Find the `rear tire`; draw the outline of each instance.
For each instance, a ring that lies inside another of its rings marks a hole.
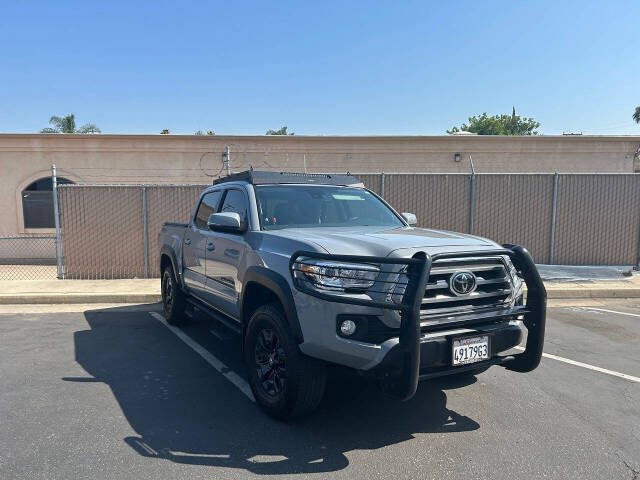
[[[323,397],[326,381],[326,369],[323,363],[301,353],[287,323],[286,319],[278,304],[271,303],[257,308],[253,313],[247,327],[244,343],[244,354],[248,372],[249,382],[256,401],[267,414],[279,419],[287,419],[301,416],[314,411]]]
[[[189,319],[185,314],[186,303],[184,294],[176,280],[171,266],[167,266],[163,273],[161,285],[162,299],[163,315],[169,324],[177,326],[185,324]]]

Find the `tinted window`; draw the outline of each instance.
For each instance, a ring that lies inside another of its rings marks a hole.
[[[215,191],[206,194],[203,198],[197,212],[195,222],[196,226],[200,229],[205,230],[209,229],[207,224],[209,216],[213,213],[215,213],[221,196],[221,191]]]
[[[52,181],[51,177],[45,177],[32,183],[22,191],[22,198],[24,222],[25,228],[55,228],[53,200],[52,191]],[[74,183],[69,180],[58,176],[57,181],[58,185]]]
[[[240,214],[241,223],[245,224],[246,218],[247,205],[244,193],[239,190],[231,189],[233,190],[228,190],[226,195],[220,212],[234,212]]]
[[[262,229],[269,230],[283,228],[339,227],[360,226],[377,226],[400,227],[404,225],[393,211],[389,208],[374,195],[366,190],[359,188],[324,186],[255,186]]]

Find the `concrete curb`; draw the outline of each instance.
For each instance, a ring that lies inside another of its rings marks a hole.
[[[161,301],[161,294],[125,294],[109,293],[105,294],[97,293],[70,293],[68,294],[36,294],[0,295],[0,305],[29,304],[87,304],[102,303],[106,304],[117,303],[124,303],[128,304],[135,303],[157,303]]]
[[[587,288],[574,288],[569,289],[553,288],[547,288],[547,297],[550,299],[603,299],[618,298],[622,299],[629,298],[640,298],[640,288],[609,288],[605,287]]]
[[[0,305],[25,304],[64,304],[125,303],[129,304],[136,303],[156,303],[161,301],[161,295],[157,293],[129,293],[70,292],[66,293],[42,293],[0,294]],[[560,285],[547,285],[547,294],[549,299],[619,299],[640,298],[640,287],[632,286],[605,286],[571,285],[564,284]]]

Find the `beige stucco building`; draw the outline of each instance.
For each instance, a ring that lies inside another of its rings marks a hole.
[[[231,153],[231,170],[237,171],[249,168],[317,172],[399,172],[470,173],[469,156],[473,157],[476,173],[504,172],[513,173],[627,173],[640,172],[640,136],[558,136],[502,137],[465,135],[445,136],[354,136],[346,137],[324,136],[240,136],[124,135],[0,134],[0,235],[9,235],[52,232],[52,228],[44,228],[42,219],[29,219],[29,192],[46,191],[47,185],[39,180],[50,176],[51,164],[56,164],[59,176],[76,183],[101,184],[145,183],[150,184],[205,184],[224,172],[222,155],[228,145]]]

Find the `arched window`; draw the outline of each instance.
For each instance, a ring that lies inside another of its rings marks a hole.
[[[51,177],[45,177],[35,181],[26,187],[22,192],[22,198],[24,225],[25,228],[55,228],[53,200],[52,191],[53,187]],[[57,177],[58,184],[68,184],[73,182],[67,179],[61,177]]]

